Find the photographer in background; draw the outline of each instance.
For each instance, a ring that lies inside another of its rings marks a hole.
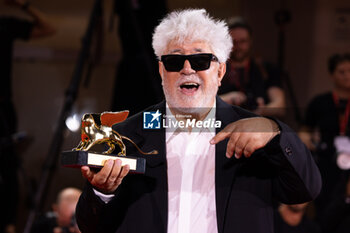
[[[14,42],[18,39],[27,40],[37,38],[41,38],[53,35],[56,29],[49,23],[44,14],[34,7],[29,2],[22,0],[5,0],[4,2],[6,5],[19,8],[31,17],[31,21],[12,16],[0,16],[0,78],[1,82],[0,89],[0,196],[2,211],[7,214],[0,221],[0,232],[12,233],[16,231],[15,227],[16,219],[16,212],[18,200],[18,181],[17,174],[19,163],[16,151],[16,146],[19,139],[17,132],[17,120],[16,113],[12,98],[12,68],[13,50]]]
[[[263,116],[283,117],[285,113],[285,99],[284,92],[282,88],[282,83],[279,70],[271,64],[262,61],[261,58],[254,57],[252,48],[253,42],[252,31],[251,27],[239,18],[235,18],[228,21],[230,35],[231,35],[234,45],[227,63],[227,70],[218,93],[223,100],[229,104],[237,105]]]
[[[328,69],[333,88],[327,92],[315,96],[308,105],[306,111],[305,116],[304,125],[300,131],[299,135],[303,142],[307,145],[309,149],[313,151],[322,176],[323,184],[321,192],[319,196],[315,201],[316,212],[318,216],[327,213],[325,209],[333,199],[333,193],[336,188],[341,182],[341,178],[350,168],[350,129],[349,125],[350,113],[350,53],[336,54],[329,57],[328,62]]]
[[[43,216],[38,219],[33,226],[31,233],[80,233],[80,232],[76,224],[75,217],[75,208],[82,190],[70,187],[69,187],[64,189],[58,193],[56,201],[52,206],[53,211],[48,212]]]

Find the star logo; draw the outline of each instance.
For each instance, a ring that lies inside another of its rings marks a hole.
[[[143,115],[143,128],[146,129],[160,129],[160,122],[161,122],[160,118],[162,114],[161,114],[158,109],[156,112],[144,112]]]
[[[151,121],[152,122],[155,120],[159,121],[160,120],[159,117],[161,116],[161,112],[160,114],[158,109],[156,112],[151,114],[153,117]]]

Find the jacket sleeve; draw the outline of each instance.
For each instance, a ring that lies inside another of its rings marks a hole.
[[[294,132],[285,124],[279,121],[276,121],[281,129],[281,133],[268,143],[264,149],[267,158],[277,170],[277,175],[273,180],[273,194],[280,202],[288,204],[307,202],[315,199],[320,192],[322,184],[320,172],[311,154],[311,153]]]
[[[76,218],[78,226],[81,232],[88,233],[102,233],[115,232],[119,224],[118,222],[121,218],[118,216],[118,209],[114,207],[116,206],[115,199],[112,200],[106,204],[94,193],[91,184],[87,182],[76,207]],[[115,194],[118,195],[118,193]]]

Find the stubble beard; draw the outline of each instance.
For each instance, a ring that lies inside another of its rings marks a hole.
[[[213,84],[208,90],[205,94],[201,88],[199,92],[192,96],[188,96],[181,93],[176,89],[173,96],[169,90],[174,87],[169,87],[166,83],[162,83],[165,97],[168,104],[171,109],[176,111],[177,113],[184,114],[202,115],[207,113],[210,108],[212,108],[214,100],[218,90],[218,86]]]

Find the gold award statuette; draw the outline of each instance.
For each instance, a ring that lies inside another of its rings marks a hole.
[[[78,146],[71,151],[66,151],[62,152],[61,160],[61,164],[66,167],[80,167],[85,165],[98,168],[103,167],[105,162],[109,159],[120,159],[122,162],[122,166],[128,164],[130,167],[130,171],[136,173],[144,173],[146,162],[144,158],[126,156],[126,147],[123,141],[123,139],[127,140],[133,144],[140,153],[145,155],[158,154],[156,150],[146,153],[144,152],[129,138],[120,134],[112,129],[112,125],[116,124],[123,121],[127,118],[129,111],[123,111],[119,112],[104,112],[100,114],[86,114],[82,117],[81,124],[81,140]],[[108,146],[107,150],[100,153],[89,151],[92,147],[99,144],[104,144]],[[111,154],[115,149],[116,144],[121,149],[117,156]]]

